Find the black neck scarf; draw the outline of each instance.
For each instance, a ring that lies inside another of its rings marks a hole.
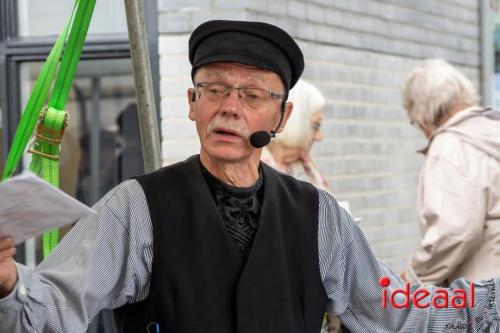
[[[203,173],[213,196],[220,214],[225,224],[226,228],[239,252],[242,259],[246,261],[250,253],[251,247],[257,231],[258,225],[258,220],[261,209],[263,179],[261,171],[259,167],[259,177],[256,183],[249,187],[235,187],[224,183],[211,174],[202,164]]]

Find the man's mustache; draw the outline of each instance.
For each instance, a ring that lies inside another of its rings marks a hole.
[[[241,138],[248,139],[250,135],[250,131],[246,125],[243,121],[237,121],[232,119],[228,119],[218,116],[208,124],[207,129],[207,135],[211,134],[216,128],[225,128],[233,131],[237,133]]]

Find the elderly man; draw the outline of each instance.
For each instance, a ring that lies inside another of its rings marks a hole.
[[[12,261],[13,248],[10,240],[2,239],[0,247],[0,327],[2,332],[40,332],[45,328],[52,332],[83,332],[91,319],[103,308],[116,308],[121,332],[192,332],[235,333],[319,332],[326,304],[329,300],[344,323],[354,332],[442,332],[463,319],[474,333],[485,328],[499,329],[495,280],[476,284],[474,293],[466,292],[473,307],[438,309],[429,305],[434,294],[432,289],[416,301],[429,306],[396,308],[404,296],[393,297],[399,287],[405,293],[403,282],[375,257],[362,233],[349,216],[328,193],[275,171],[259,161],[261,149],[275,133],[280,132],[292,110],[292,105],[286,102],[287,92],[297,81],[303,70],[303,57],[299,48],[286,32],[271,25],[253,22],[212,21],[203,24],[193,32],[189,43],[194,88],[188,90],[189,118],[196,123],[201,145],[200,155],[121,184],[104,197],[95,207],[98,214],[78,222],[49,258],[33,270]],[[469,284],[460,279],[452,287],[469,290]]]
[[[404,89],[404,103],[410,119],[425,135],[429,141],[424,152],[426,156],[420,177],[418,201],[419,217],[423,233],[421,242],[410,261],[410,265],[405,274],[406,279],[418,283],[447,285],[458,277],[463,277],[475,281],[500,275],[500,177],[500,113],[478,105],[479,98],[473,85],[463,74],[444,60],[432,59],[413,69],[408,76]]]

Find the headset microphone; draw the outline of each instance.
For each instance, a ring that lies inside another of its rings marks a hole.
[[[250,137],[250,142],[253,147],[257,148],[261,148],[265,146],[270,142],[271,138],[275,136],[274,130],[270,132],[266,131],[258,131],[253,133]]]

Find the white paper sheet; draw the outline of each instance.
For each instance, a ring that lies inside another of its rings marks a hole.
[[[50,229],[57,228],[73,223],[82,218],[90,214],[95,214],[95,211],[28,171],[25,171],[19,175],[11,178],[0,183],[0,236],[8,235],[14,238],[16,244],[37,236]]]

